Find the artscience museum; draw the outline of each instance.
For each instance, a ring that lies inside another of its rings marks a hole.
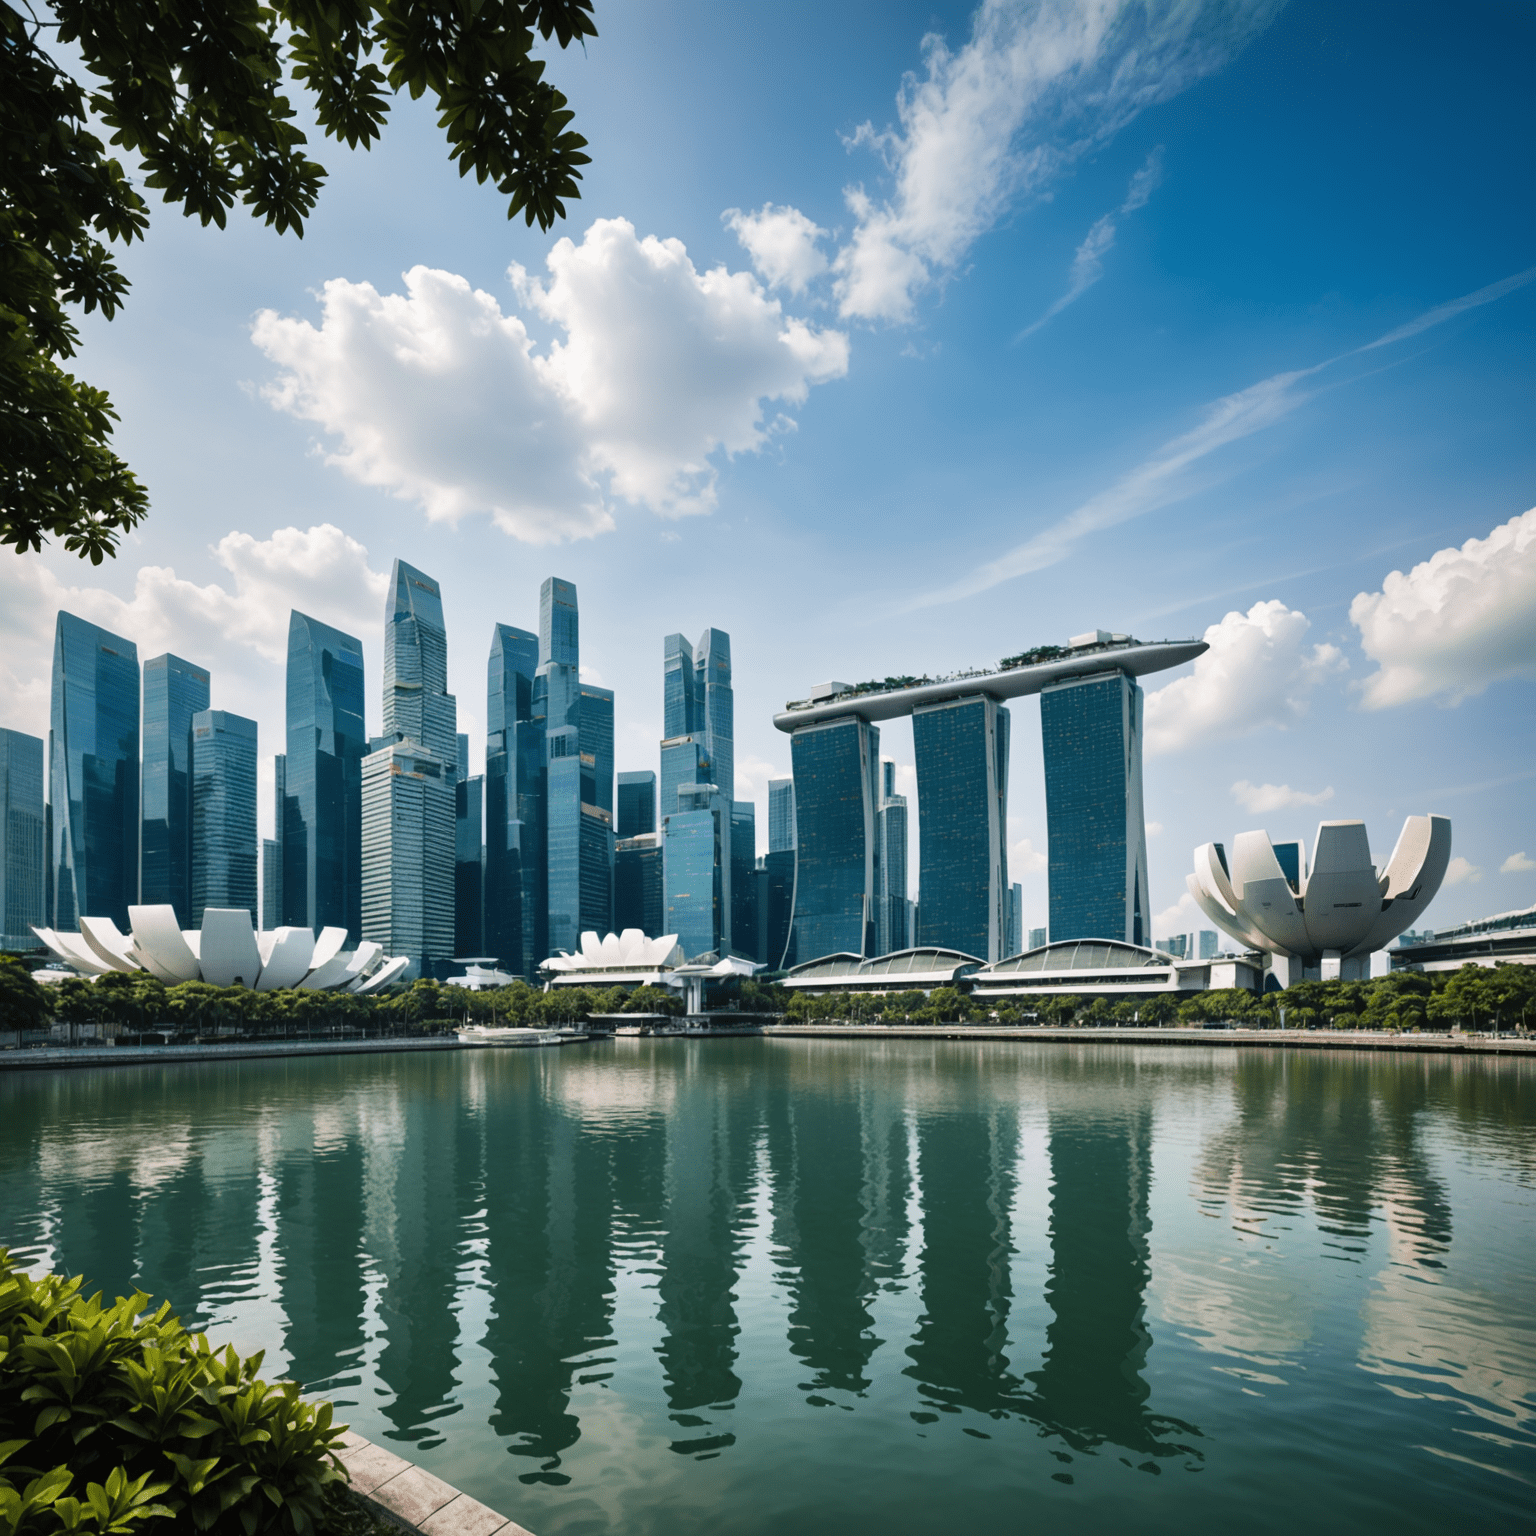
[[[32,929],[64,968],[38,973],[38,980],[59,980],[69,975],[93,978],[112,972],[144,972],[169,986],[191,981],[263,991],[287,989],[374,992],[400,978],[409,966],[409,957],[386,957],[380,944],[365,942],[346,950],[347,929],[327,926],[317,935],[307,927],[282,927],[258,933],[246,908],[205,909],[201,930],[180,929],[171,904],[129,906],[130,934],[124,934],[110,918],[82,917],[78,934],[39,927]]]

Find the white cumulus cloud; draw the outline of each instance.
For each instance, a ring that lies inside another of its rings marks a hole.
[[[775,207],[771,202],[755,213],[745,214],[739,209],[730,209],[721,217],[749,254],[754,268],[770,288],[783,287],[796,294],[802,293],[808,285],[828,269],[828,258],[818,245],[829,233],[795,207]]]
[[[1311,694],[1321,683],[1347,666],[1336,647],[1328,644],[1308,645],[1304,639],[1311,625],[1304,614],[1275,599],[1257,603],[1246,613],[1230,612],[1219,623],[1208,627],[1202,637],[1211,648],[1195,662],[1193,671],[1146,695],[1146,751],[1153,756],[1221,738],[1238,736],[1266,726],[1284,728],[1299,721],[1307,711]]]
[[[1048,868],[1048,857],[1044,851],[1036,850],[1031,839],[1026,837],[1011,844],[1009,848],[1009,871],[1010,879],[1016,879],[1023,875],[1039,874]]]
[[[1463,856],[1457,855],[1450,860],[1442,883],[1446,886],[1455,886],[1463,884],[1480,882],[1483,872],[1480,867],[1473,864]]]
[[[1496,528],[1484,539],[1470,539],[1458,548],[1442,549],[1406,573],[1391,571],[1378,593],[1359,593],[1351,603],[1350,618],[1360,633],[1362,647],[1380,669],[1363,681],[1363,706],[1376,710],[1436,695],[1453,705],[1484,690],[1492,682],[1508,678],[1536,678],[1536,508]]]
[[[1506,874],[1525,873],[1536,871],[1536,860],[1531,860],[1523,850],[1508,856],[1500,866],[1500,873]]]
[[[1245,780],[1240,780],[1231,785],[1231,793],[1240,806],[1250,814],[1263,814],[1283,809],[1320,805],[1332,800],[1335,793],[1331,785],[1313,794],[1293,789],[1288,785],[1261,784],[1255,785]]]
[[[589,536],[611,527],[616,499],[640,504],[669,517],[710,510],[714,504],[718,457],[757,449],[783,417],[764,422],[765,402],[798,405],[812,386],[847,372],[847,337],[786,315],[751,273],[696,269],[680,241],[638,236],[627,220],[596,220],[578,245],[566,238],[552,247],[542,281],[515,264],[508,272],[520,303],[562,333],[545,351],[538,350],[523,320],[455,274],[418,266],[404,275],[405,294],[380,294],[371,284],[335,279],[324,285],[320,325],[264,310],[253,325],[254,343],[283,370],[267,392],[271,402],[340,439],[329,460],[354,479],[420,504],[435,521],[488,512],[506,532],[536,545]]]
[[[1171,98],[1223,65],[1266,26],[1279,6],[1269,0],[1230,4],[1204,0],[1145,4],[1127,0],[983,0],[969,42],[954,52],[935,34],[923,40],[925,75],[907,74],[897,97],[898,127],[879,133],[867,122],[851,140],[883,155],[894,183],[890,197],[879,201],[859,186],[845,194],[857,228],[834,262],[840,310],[845,317],[902,322],[910,318],[917,292],[952,269],[1019,196],[1040,195],[1073,163],[1108,142],[1145,108]]]

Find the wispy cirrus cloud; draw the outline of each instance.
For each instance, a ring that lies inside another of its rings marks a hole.
[[[1162,178],[1162,147],[1158,146],[1148,157],[1146,164],[1133,176],[1125,199],[1116,210],[1100,217],[1094,224],[1076,251],[1069,275],[1067,289],[1037,320],[1020,332],[1015,341],[1023,340],[1040,329],[1102,278],[1104,257],[1114,245],[1118,219],[1146,205]]]
[[[1471,309],[1499,300],[1536,278],[1536,267],[1433,308],[1371,342],[1304,369],[1278,373],[1207,405],[1197,426],[1167,442],[1109,486],[1027,540],[948,585],[910,600],[907,610],[964,599],[1016,577],[1038,572],[1065,560],[1083,538],[1183,500],[1213,481],[1196,473],[1202,462],[1222,449],[1279,423],[1316,394],[1305,382],[1348,358],[1418,335]]]

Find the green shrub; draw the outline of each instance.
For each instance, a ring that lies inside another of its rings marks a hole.
[[[347,1479],[334,1450],[346,1426],[332,1424],[330,1405],[304,1403],[294,1382],[270,1385],[256,1378],[263,1355],[241,1359],[232,1348],[217,1352],[171,1317],[168,1302],[151,1313],[143,1292],[104,1306],[100,1296],[83,1297],[80,1278],[28,1278],[0,1248],[0,1536],[167,1536],[174,1530],[221,1536],[311,1536],[323,1511],[326,1489]]]

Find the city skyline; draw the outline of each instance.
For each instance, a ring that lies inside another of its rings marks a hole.
[[[1146,687],[1147,867],[1153,934],[1199,926],[1182,884],[1189,850],[1236,823],[1301,838],[1323,807],[1385,827],[1432,803],[1457,821],[1455,865],[1425,922],[1439,927],[1536,900],[1536,833],[1530,826],[1536,517],[1531,508],[1532,260],[1529,106],[1516,66],[1532,45],[1528,16],[1489,6],[1476,24],[1378,5],[1229,7],[1197,56],[1177,29],[1133,57],[1116,29],[1076,31],[1061,73],[1033,95],[1015,73],[1049,7],[897,4],[876,30],[854,9],[809,13],[733,14],[703,35],[685,4],[614,13],[562,80],[593,148],[581,199],[548,235],[508,224],[493,194],[445,174],[431,113],[404,104],[372,155],[330,154],[328,187],[302,243],[237,219],[222,233],[168,217],[123,257],[134,295],[118,320],[82,319],[81,368],[124,413],[115,444],[149,484],[154,510],[117,561],[92,569],[54,548],[0,566],[0,721],[46,738],[52,616],[57,607],[208,668],[269,745],[282,742],[281,627],[289,605],[361,638],[370,679],[383,675],[377,616],[395,556],[432,572],[453,595],[449,679],[480,772],[482,635],[510,613],[530,628],[542,576],[557,569],[583,590],[588,682],[617,692],[616,768],[646,767],[663,732],[653,636],[723,624],[734,642],[736,799],[752,800],[764,852],[767,784],[791,766],[768,718],[819,680],[975,667],[1089,627],[1210,638],[1213,661]],[[1007,849],[1028,929],[1046,922],[1044,797],[1034,706],[1014,709]],[[865,252],[912,278],[896,295],[853,288]],[[887,726],[881,742],[909,799],[915,758],[909,727]],[[955,244],[928,245],[930,208],[949,209]],[[1119,78],[1134,91],[1119,113],[1092,83]],[[261,835],[270,838],[270,759],[262,758]],[[357,349],[392,362],[365,388]]]

